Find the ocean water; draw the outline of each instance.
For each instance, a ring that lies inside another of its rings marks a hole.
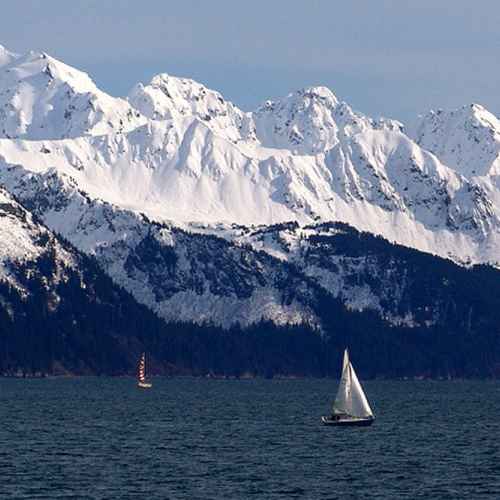
[[[337,383],[333,380],[212,380],[188,378],[155,378],[152,390],[138,391],[132,378],[89,378],[68,379],[0,379],[0,499],[204,499],[421,499],[500,499],[500,381],[368,381],[364,386],[377,418],[371,428],[338,428],[321,426],[320,415],[328,414]]]

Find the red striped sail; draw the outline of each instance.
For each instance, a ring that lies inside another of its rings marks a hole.
[[[144,383],[146,379],[145,378],[145,353],[142,353],[139,363],[138,374],[138,381]]]

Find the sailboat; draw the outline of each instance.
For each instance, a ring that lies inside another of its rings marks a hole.
[[[354,369],[349,359],[348,349],[345,349],[344,353],[342,373],[338,391],[333,406],[332,415],[327,417],[321,416],[322,421],[325,425],[348,426],[368,426],[372,424],[374,420],[374,416]]]
[[[138,372],[138,387],[143,388],[151,388],[152,384],[148,382],[146,382],[145,373],[145,353],[143,352],[141,356],[139,361]]]

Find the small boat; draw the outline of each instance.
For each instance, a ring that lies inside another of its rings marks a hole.
[[[374,416],[354,369],[349,359],[348,349],[345,349],[344,353],[342,374],[337,394],[334,402],[332,415],[327,417],[323,416],[321,418],[324,425],[346,426],[370,426],[374,420]]]
[[[151,388],[152,384],[146,381],[145,374],[145,353],[143,352],[139,361],[138,372],[138,387],[143,388]]]

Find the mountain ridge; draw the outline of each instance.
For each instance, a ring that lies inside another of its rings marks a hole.
[[[471,126],[477,134],[463,144],[469,153],[476,146],[489,153],[481,156],[481,175],[471,175],[464,167],[467,154],[447,163],[439,158],[455,155],[441,130],[453,130],[452,137],[462,137],[461,128],[445,126],[431,114],[413,139],[397,120],[371,118],[355,111],[326,87],[307,87],[275,101],[268,101],[254,112],[243,112],[217,92],[189,79],[162,74],[134,87],[126,101],[101,92],[88,76],[44,54],[11,55],[4,49],[0,69],[0,126],[11,132],[0,137],[0,183],[53,232],[65,238],[80,251],[94,257],[105,272],[136,299],[166,321],[179,320],[231,329],[238,323],[246,328],[266,320],[278,325],[309,325],[321,329],[325,317],[317,307],[324,293],[342,309],[375,313],[385,325],[427,328],[411,298],[421,293],[403,280],[411,273],[412,257],[391,264],[397,284],[391,291],[382,257],[361,260],[336,252],[336,232],[344,231],[352,242],[369,240],[356,234],[369,233],[384,239],[386,255],[399,245],[454,261],[463,266],[486,262],[500,267],[500,196],[495,171],[496,122],[479,106],[461,114],[463,129]],[[439,318],[446,313],[426,304]],[[398,305],[408,295],[407,306]],[[68,84],[75,92],[67,96]],[[445,265],[436,257],[437,268]],[[292,224],[294,230],[279,229]],[[32,114],[41,106],[45,112]]]
[[[243,112],[216,92],[192,80],[160,74],[149,83],[136,85],[125,102],[99,91],[87,76],[43,54],[29,53],[0,68],[0,92],[3,96],[3,121],[11,133],[0,141],[0,157],[6,165],[21,165],[36,172],[53,168],[59,173],[71,176],[88,195],[142,213],[155,220],[187,226],[226,224],[272,224],[295,220],[305,224],[317,221],[341,221],[405,245],[463,262],[499,262],[500,193],[493,170],[483,165],[482,176],[468,176],[460,167],[440,162],[438,144],[429,144],[430,151],[420,147],[422,131],[414,143],[397,120],[373,119],[356,112],[324,87],[307,87],[276,101],[269,101],[253,112]],[[13,95],[29,86],[33,99],[13,107]],[[59,89],[77,80],[75,97],[58,99]],[[52,109],[50,113],[41,113],[35,121],[28,119],[41,101]],[[491,132],[484,132],[478,140],[490,152]],[[54,125],[49,118],[67,115]]]

